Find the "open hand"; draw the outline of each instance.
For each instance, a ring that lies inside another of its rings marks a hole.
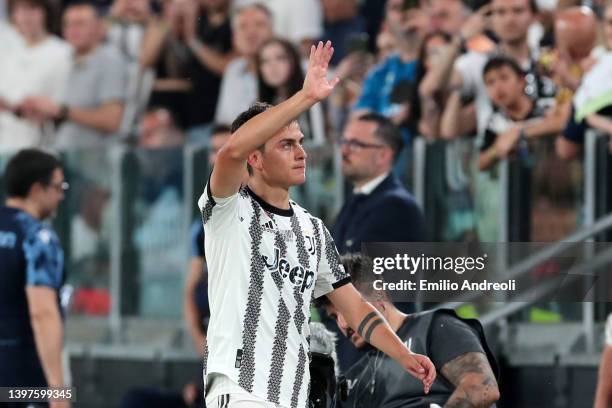
[[[486,16],[491,12],[492,8],[490,4],[488,4],[483,6],[470,16],[465,22],[461,28],[460,32],[462,37],[466,40],[469,40],[474,37],[484,32],[487,23]]]
[[[339,81],[337,77],[331,80],[327,80],[328,65],[334,51],[329,40],[325,45],[320,41],[317,46],[311,46],[308,68],[303,86],[303,90],[307,97],[318,102],[329,96]]]
[[[402,365],[410,374],[423,382],[424,390],[425,394],[428,394],[431,387],[436,377],[436,370],[434,365],[428,357],[410,352],[402,359]]]

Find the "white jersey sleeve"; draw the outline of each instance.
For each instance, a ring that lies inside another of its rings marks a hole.
[[[318,298],[329,293],[338,288],[350,282],[350,277],[345,270],[341,262],[340,257],[332,237],[327,228],[320,221],[320,227],[322,231],[322,255],[314,290],[314,297]]]
[[[208,230],[218,230],[228,228],[236,221],[239,205],[239,192],[237,192],[231,196],[224,198],[213,197],[210,188],[210,179],[198,201],[198,206],[201,212],[203,222]]]

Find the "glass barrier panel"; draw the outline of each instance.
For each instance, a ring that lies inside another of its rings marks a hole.
[[[129,151],[124,158],[122,171],[123,175],[124,208],[126,225],[122,226],[125,230],[128,249],[123,255],[122,264],[122,314],[127,315],[135,315],[143,317],[166,318],[181,317],[184,275],[186,270],[189,243],[187,239],[186,228],[184,184],[184,148],[168,148],[151,150],[139,149]]]

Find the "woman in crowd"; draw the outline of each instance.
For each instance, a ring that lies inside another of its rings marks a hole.
[[[283,39],[276,38],[268,41],[261,48],[256,58],[259,93],[259,100],[275,105],[287,99],[301,88],[304,80],[304,75],[297,49],[289,42]],[[307,114],[299,118],[300,127],[307,140],[319,145],[325,142],[325,127],[322,107],[317,103]]]

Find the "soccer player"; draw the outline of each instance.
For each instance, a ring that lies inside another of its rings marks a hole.
[[[340,263],[339,256],[330,234],[321,221],[289,199],[289,187],[304,183],[306,154],[302,146],[303,136],[295,119],[331,93],[338,81],[326,79],[328,64],[333,53],[330,42],[311,47],[309,66],[302,90],[275,107],[257,103],[233,121],[231,137],[218,154],[216,164],[199,202],[205,229],[205,251],[207,255],[211,317],[204,368],[206,403],[208,407],[307,407],[309,392],[309,328],[310,304],[313,298],[325,295],[346,318],[350,325],[368,342],[386,353],[422,382],[426,393],[435,379],[435,369],[428,357],[412,353],[400,340],[376,309],[360,297]],[[247,186],[240,188],[247,172],[249,176]]]
[[[0,387],[61,387],[65,385],[62,364],[63,327],[59,293],[64,281],[64,256],[57,234],[43,221],[53,215],[61,201],[68,186],[64,179],[61,163],[53,156],[37,149],[26,149],[17,153],[8,163],[4,175],[7,197],[5,205],[0,207],[0,337]],[[70,403],[50,402],[49,407],[68,407]]]

